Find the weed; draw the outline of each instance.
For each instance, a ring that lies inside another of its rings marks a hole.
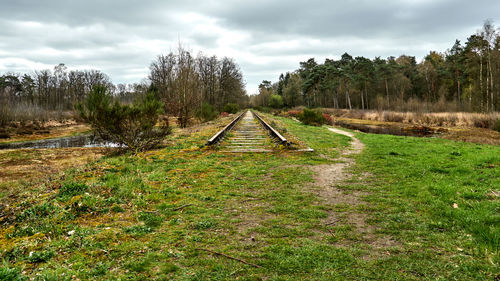
[[[0,280],[5,281],[24,281],[29,279],[21,274],[21,269],[17,268],[10,268],[4,261],[4,263],[0,268]]]
[[[27,259],[29,262],[34,263],[38,263],[45,262],[51,259],[55,255],[54,251],[50,250],[43,250],[45,251],[31,252],[29,255]]]
[[[90,188],[84,183],[73,182],[69,182],[63,184],[59,191],[58,196],[59,197],[66,200],[74,196],[82,194],[88,190]]]
[[[154,228],[158,227],[162,224],[163,220],[163,218],[159,216],[154,213],[150,212],[141,212],[139,216],[139,220],[143,222],[147,227]]]
[[[193,224],[193,228],[199,230],[204,230],[217,226],[217,222],[211,219],[206,219],[204,220],[200,220]]]
[[[37,281],[70,281],[72,277],[68,276],[63,276],[62,274],[58,274],[53,272],[47,272],[36,276],[34,280]]]
[[[138,225],[134,226],[123,228],[124,233],[130,234],[134,236],[142,236],[149,233],[153,232],[153,229],[150,227],[142,225]]]

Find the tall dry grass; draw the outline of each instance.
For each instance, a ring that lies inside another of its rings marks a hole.
[[[0,126],[4,126],[12,122],[37,121],[43,121],[41,122],[52,120],[62,121],[63,120],[73,119],[77,117],[76,113],[74,111],[60,110],[48,110],[43,108],[39,106],[26,103],[16,104],[12,105],[8,103],[2,103],[0,106]]]
[[[338,118],[349,118],[367,120],[386,122],[394,122],[418,125],[430,126],[469,127],[488,128],[493,129],[500,119],[500,112],[486,113],[450,112],[427,113],[415,112],[404,112],[377,110],[357,110],[335,109],[323,109],[324,112]]]

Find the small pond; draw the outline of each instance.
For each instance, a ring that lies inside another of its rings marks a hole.
[[[74,136],[58,138],[32,141],[11,143],[0,144],[0,149],[24,149],[29,148],[33,149],[46,148],[58,148],[81,147],[119,147],[119,145],[115,143],[107,142],[101,140],[97,138],[92,135],[81,135],[77,136]]]
[[[434,135],[440,132],[436,132],[436,130],[426,127],[411,127],[405,128],[394,126],[383,126],[360,124],[354,123],[350,123],[339,121],[334,124],[341,127],[353,130],[356,130],[367,133],[380,134],[387,134],[401,136],[424,137],[429,137]]]

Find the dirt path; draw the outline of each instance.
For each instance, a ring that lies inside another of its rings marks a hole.
[[[347,170],[355,163],[355,159],[349,156],[361,153],[366,146],[356,138],[353,133],[334,128],[329,128],[330,131],[347,136],[351,138],[351,145],[349,149],[342,151],[338,163],[313,166],[311,169],[315,174],[315,185],[319,188],[315,191],[321,199],[322,203],[330,206],[341,205],[347,205],[349,210],[342,212],[334,211],[330,211],[329,216],[324,220],[324,224],[332,226],[346,224],[353,226],[356,235],[362,237],[361,241],[369,245],[375,249],[381,249],[397,245],[390,237],[375,235],[376,227],[366,223],[368,216],[366,213],[358,211],[358,206],[366,203],[362,200],[362,196],[367,195],[365,191],[351,190],[347,191],[340,188],[343,183],[354,176]],[[346,246],[351,242],[347,241],[339,241],[338,246]],[[372,253],[373,256],[378,253]]]
[[[352,133],[334,128],[327,128],[332,132],[350,137],[352,140],[350,149],[341,152],[340,162],[339,163],[314,166],[312,170],[317,173],[316,179],[316,183],[323,188],[321,192],[324,198],[329,201],[338,199],[343,201],[343,198],[338,198],[341,191],[334,186],[352,176],[345,170],[355,162],[355,159],[345,156],[361,153],[364,148],[364,144],[359,141]]]

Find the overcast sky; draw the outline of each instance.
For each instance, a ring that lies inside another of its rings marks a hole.
[[[164,0],[151,1],[141,0],[118,1],[114,0],[0,0],[0,74],[10,71],[30,73],[36,69],[53,69],[54,65],[64,63],[71,69],[98,69],[108,74],[114,83],[129,83],[138,82],[147,77],[150,63],[157,55],[174,49],[179,41],[187,48],[196,54],[201,51],[207,55],[227,56],[234,58],[241,68],[250,94],[255,92],[259,83],[264,79],[276,81],[280,73],[297,69],[300,62],[314,56],[321,63],[326,57],[338,59],[345,51],[354,56],[376,57],[398,56],[402,54],[414,55],[419,59],[431,50],[443,52],[452,46],[455,39],[465,41],[468,36],[480,29],[485,19],[492,19],[496,25],[500,25],[500,0],[347,0],[341,1],[289,0],[285,1],[257,0],[250,1],[222,0],[218,1]]]

